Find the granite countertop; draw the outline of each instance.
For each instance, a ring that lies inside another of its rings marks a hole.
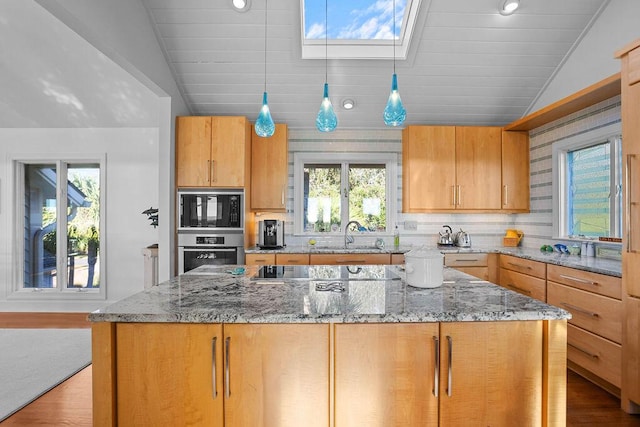
[[[445,254],[450,253],[496,253],[516,256],[520,258],[528,259],[607,275],[621,277],[622,273],[621,261],[597,257],[591,257],[545,252],[535,249],[516,247],[487,247],[475,246],[470,248],[427,246],[428,249],[438,249]],[[418,246],[401,246],[397,248],[387,247],[380,249],[373,246],[359,246],[346,248],[339,246],[290,246],[280,249],[262,249],[255,247],[246,249],[244,253],[365,253],[405,253],[412,249],[418,248]]]
[[[444,267],[444,282],[440,287],[428,289],[412,287],[407,284],[402,266],[350,266],[351,274],[346,266],[279,266],[284,269],[302,269],[303,274],[295,274],[291,277],[261,278],[260,266],[246,266],[243,275],[231,274],[235,266],[203,266],[154,287],[131,296],[90,314],[89,319],[95,322],[172,322],[195,323],[356,323],[379,322],[434,322],[568,319],[571,315],[564,310],[476,278],[451,268]],[[320,291],[317,285],[331,289]]]

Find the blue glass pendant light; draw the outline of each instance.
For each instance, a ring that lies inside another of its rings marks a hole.
[[[328,5],[327,7],[328,0],[325,0],[325,79],[323,95],[323,99],[316,120],[316,126],[319,131],[324,132],[330,132],[336,129],[337,125],[337,118],[331,102],[329,98],[329,89],[327,81],[327,25]]]
[[[394,73],[393,71],[391,90],[386,106],[383,113],[384,121],[385,125],[390,126],[400,126],[404,123],[406,116],[406,111],[402,103],[398,90],[397,77],[395,67],[395,25],[396,21],[395,14],[395,0],[393,2],[393,65]]]
[[[275,124],[272,118],[268,104],[266,85],[267,53],[267,0],[265,0],[265,33],[264,37],[265,43],[265,74],[263,99],[262,106],[255,123],[254,128],[257,135],[261,137],[272,137],[275,131]]]

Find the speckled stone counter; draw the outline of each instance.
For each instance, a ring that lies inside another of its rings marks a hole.
[[[408,286],[401,266],[351,266],[311,266],[281,267],[302,269],[302,274],[279,278],[262,278],[258,266],[247,267],[242,275],[231,274],[233,266],[204,266],[147,290],[143,291],[90,314],[89,319],[95,322],[173,322],[196,323],[329,323],[493,321],[506,320],[554,320],[571,318],[566,311],[449,268],[444,268],[444,281],[441,287],[427,289]]]
[[[543,252],[537,249],[532,249],[516,247],[487,247],[475,246],[471,248],[445,247],[437,247],[444,253],[495,253],[511,255],[522,258],[579,269],[612,276],[621,277],[621,261],[596,257],[579,256],[566,254]],[[289,246],[282,249],[262,250],[256,247],[247,249],[244,253],[405,253],[418,246],[404,246],[379,249],[375,247],[356,246],[346,249],[339,246],[334,247],[326,246],[317,247],[311,246]],[[436,245],[428,248],[435,249]]]

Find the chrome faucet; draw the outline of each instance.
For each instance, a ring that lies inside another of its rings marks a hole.
[[[354,241],[354,237],[349,235],[348,233],[351,225],[355,225],[359,229],[363,226],[357,221],[353,220],[348,222],[345,228],[345,248],[347,248],[349,243],[353,243]]]

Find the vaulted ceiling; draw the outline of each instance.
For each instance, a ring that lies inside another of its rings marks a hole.
[[[503,125],[521,117],[535,101],[547,82],[598,16],[608,0],[522,0],[520,8],[511,17],[498,14],[498,0],[421,0],[416,26],[406,60],[397,60],[396,65],[401,95],[408,114],[405,124]],[[194,115],[245,115],[254,121],[259,110],[264,86],[264,0],[252,0],[249,12],[237,13],[231,6],[231,0],[142,0],[149,13],[157,36],[182,94]],[[269,0],[268,5],[267,87],[271,112],[276,122],[285,122],[292,128],[312,128],[320,104],[325,74],[325,59],[301,59],[301,43],[300,0]],[[339,121],[339,129],[383,129],[382,113],[389,93],[393,65],[391,60],[358,59],[329,59],[327,64],[330,93]],[[356,107],[348,112],[339,106],[344,98],[355,99]]]

